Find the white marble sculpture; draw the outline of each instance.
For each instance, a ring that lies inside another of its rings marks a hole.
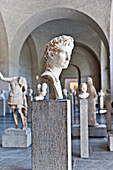
[[[66,99],[67,99],[68,93],[67,94],[67,89],[63,89],[63,98]]]
[[[31,110],[32,106],[33,96],[33,91],[34,90],[30,89],[28,91],[28,108],[27,121],[30,122],[31,122],[31,116],[32,108]]]
[[[99,94],[100,98],[100,109],[104,109],[104,98],[105,94],[101,89]]]
[[[68,66],[70,59],[72,51],[72,50],[74,47],[74,39],[72,37],[64,35],[58,37],[56,37],[51,40],[46,46],[44,54],[46,56],[44,56],[46,60],[46,69],[44,73],[41,76],[49,81],[50,97],[52,99],[61,99],[63,98],[61,86],[60,82],[59,77],[62,71],[62,69],[66,69]]]
[[[8,106],[10,109],[11,107],[13,111],[13,115],[16,128],[18,124],[18,123],[16,111],[16,109],[18,109],[18,113],[19,112],[23,127],[23,129],[27,128],[27,103],[26,98],[25,94],[26,96],[27,86],[27,82],[25,78],[23,77],[19,77],[5,78],[0,71],[0,79],[6,82],[9,82],[10,84],[11,89],[9,95]]]
[[[28,94],[28,96],[32,96],[33,92],[33,90],[31,89],[29,89]]]
[[[38,101],[39,100],[43,100],[46,95],[47,91],[47,84],[45,83],[41,84],[43,85],[39,84],[38,84],[36,89],[38,93],[38,96],[34,97],[34,100]]]
[[[97,95],[95,87],[93,86],[93,82],[91,77],[87,77],[86,81],[87,83],[87,90],[89,94],[88,101],[88,125],[91,126],[97,126],[98,124],[96,121],[96,112],[95,103],[95,99]]]
[[[3,90],[1,90],[0,97],[0,114],[1,116],[5,116],[6,114],[6,104],[5,91]]]
[[[76,93],[75,88],[70,88],[70,95],[76,95]]]
[[[5,100],[5,91],[3,90],[2,89],[0,95],[1,99]]]
[[[85,83],[81,83],[80,87],[81,93],[80,92],[79,96],[81,99],[85,99],[88,98],[89,94],[90,93],[85,92],[87,91],[87,84]]]

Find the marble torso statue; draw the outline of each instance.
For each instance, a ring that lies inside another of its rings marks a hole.
[[[89,94],[88,101],[88,125],[91,126],[97,126],[98,125],[96,121],[96,112],[95,103],[95,99],[97,95],[95,87],[93,86],[93,82],[91,77],[87,77],[87,81],[86,79],[87,85],[87,89],[89,90],[87,90]]]
[[[27,103],[26,99],[27,83],[26,78],[22,77],[17,77],[7,78],[3,76],[1,72],[0,73],[0,79],[6,82],[10,83],[11,90],[10,90],[9,94],[8,107],[11,108],[12,108],[13,112],[14,121],[17,128],[18,122],[18,121],[16,113],[16,110],[17,108],[20,115],[23,127],[24,130],[27,126]]]
[[[18,108],[23,108],[27,110],[27,105],[26,98],[25,94],[26,96],[27,86],[27,82],[25,78],[23,77],[14,77],[12,80],[8,80],[8,82],[10,82],[11,89],[9,94],[9,98],[8,105],[10,108],[15,108],[13,109]]]

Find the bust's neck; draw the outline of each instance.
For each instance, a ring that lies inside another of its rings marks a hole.
[[[46,70],[51,72],[53,76],[56,80],[57,81],[59,81],[59,77],[61,73],[62,69],[58,67],[47,67]]]

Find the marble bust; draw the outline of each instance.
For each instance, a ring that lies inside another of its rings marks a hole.
[[[41,84],[43,85],[39,84],[38,84],[36,89],[38,93],[38,96],[34,97],[34,100],[39,101],[39,100],[43,100],[46,95],[47,91],[47,84],[45,83]]]
[[[91,77],[87,77],[86,81],[87,83],[87,90],[89,94],[88,101],[88,125],[91,126],[97,126],[98,124],[96,121],[96,112],[95,103],[95,99],[97,95],[96,90],[93,84],[93,81]]]
[[[44,56],[46,60],[46,69],[42,75],[40,76],[48,80],[49,87],[50,91],[50,98],[53,99],[63,99],[62,91],[60,82],[59,77],[62,71],[62,69],[66,69],[68,67],[70,59],[72,52],[73,47],[74,49],[74,39],[72,37],[64,35],[58,37],[56,37],[51,40],[47,45],[46,43],[46,47],[44,52]]]
[[[89,94],[90,93],[85,92],[87,91],[87,84],[85,83],[81,83],[80,87],[81,93],[80,92],[79,96],[81,99],[85,99],[88,98]]]
[[[33,90],[31,89],[29,89],[28,94],[28,96],[32,96],[33,92]]]
[[[67,94],[67,89],[63,89],[63,98],[66,99],[67,99],[68,93]]]
[[[20,116],[23,127],[22,129],[26,129],[27,127],[27,103],[26,99],[27,83],[26,78],[22,77],[17,77],[7,78],[3,76],[1,72],[0,73],[0,79],[6,82],[9,82],[10,84],[11,89],[9,93],[8,107],[11,108],[12,108],[14,121],[15,123],[16,128],[18,124],[17,116],[16,111],[17,108],[19,115],[20,113]]]

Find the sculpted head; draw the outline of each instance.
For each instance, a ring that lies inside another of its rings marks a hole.
[[[48,67],[52,67],[67,68],[69,63],[72,51],[72,50],[74,47],[74,40],[71,36],[61,35],[63,36],[56,37],[51,40],[47,45],[46,43],[46,47],[44,52],[44,56],[46,60],[46,66]]]
[[[81,99],[86,99],[89,95],[90,94],[86,92],[87,90],[87,84],[85,83],[81,83],[80,87],[81,91],[81,95],[80,93],[79,96]]]
[[[29,89],[29,93],[28,91],[29,95],[31,95],[33,94],[33,90],[31,89]]]
[[[87,77],[86,81],[88,85],[93,85],[93,81],[91,77]]]
[[[81,83],[80,88],[82,92],[82,93],[86,93],[87,89],[87,84],[85,83]]]

